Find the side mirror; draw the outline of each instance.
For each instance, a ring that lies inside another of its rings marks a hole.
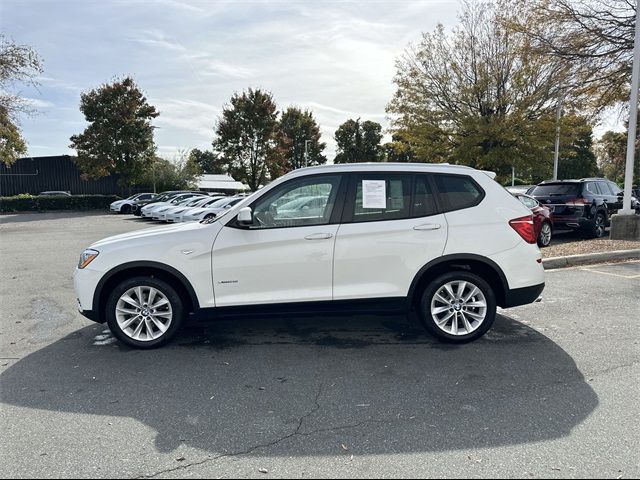
[[[251,225],[253,222],[253,216],[252,209],[249,207],[243,207],[239,212],[237,218],[238,223],[242,225]]]

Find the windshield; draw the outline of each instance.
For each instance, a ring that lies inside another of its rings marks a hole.
[[[536,186],[529,195],[538,196],[555,196],[572,195],[576,196],[580,194],[581,190],[581,185],[578,183],[559,183],[555,184],[544,184]]]

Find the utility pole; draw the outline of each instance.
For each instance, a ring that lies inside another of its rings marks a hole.
[[[634,56],[632,72],[631,90],[629,110],[630,114],[629,120],[625,177],[623,201],[623,208],[615,215],[611,216],[611,228],[610,239],[640,240],[640,216],[634,214],[634,210],[631,207],[631,193],[633,181],[633,177],[635,150],[637,132],[638,98],[640,79],[640,8],[636,8],[636,15],[635,36],[634,47]]]
[[[557,110],[556,117],[556,134],[554,156],[554,161],[553,180],[558,180],[558,169],[559,157],[560,135],[560,122],[562,110],[563,100],[563,96],[561,95],[558,100]]]
[[[640,77],[640,9],[637,7],[636,20],[633,69],[632,72],[632,80],[630,102],[630,113],[628,134],[625,178],[623,204],[623,210],[619,213],[632,215],[634,212],[631,208],[631,192],[633,181],[633,175],[636,139],[637,131],[638,96]]]
[[[305,163],[305,167],[309,166],[308,165],[308,144],[312,141],[310,140],[305,140],[305,148],[304,153]]]
[[[516,167],[512,166],[512,187],[515,186],[515,168]]]

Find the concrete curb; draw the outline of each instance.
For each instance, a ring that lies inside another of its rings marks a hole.
[[[549,270],[575,266],[618,260],[640,259],[640,249],[633,249],[629,250],[622,250],[584,254],[575,255],[560,257],[555,257],[543,259],[543,265],[545,270]]]

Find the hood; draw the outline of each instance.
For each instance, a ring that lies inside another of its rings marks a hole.
[[[109,237],[105,238],[94,243],[88,248],[93,248],[98,249],[134,240],[138,240],[146,238],[150,240],[155,239],[160,236],[180,232],[207,228],[207,225],[203,225],[199,223],[185,223],[187,224],[182,224],[163,226],[145,229]]]

